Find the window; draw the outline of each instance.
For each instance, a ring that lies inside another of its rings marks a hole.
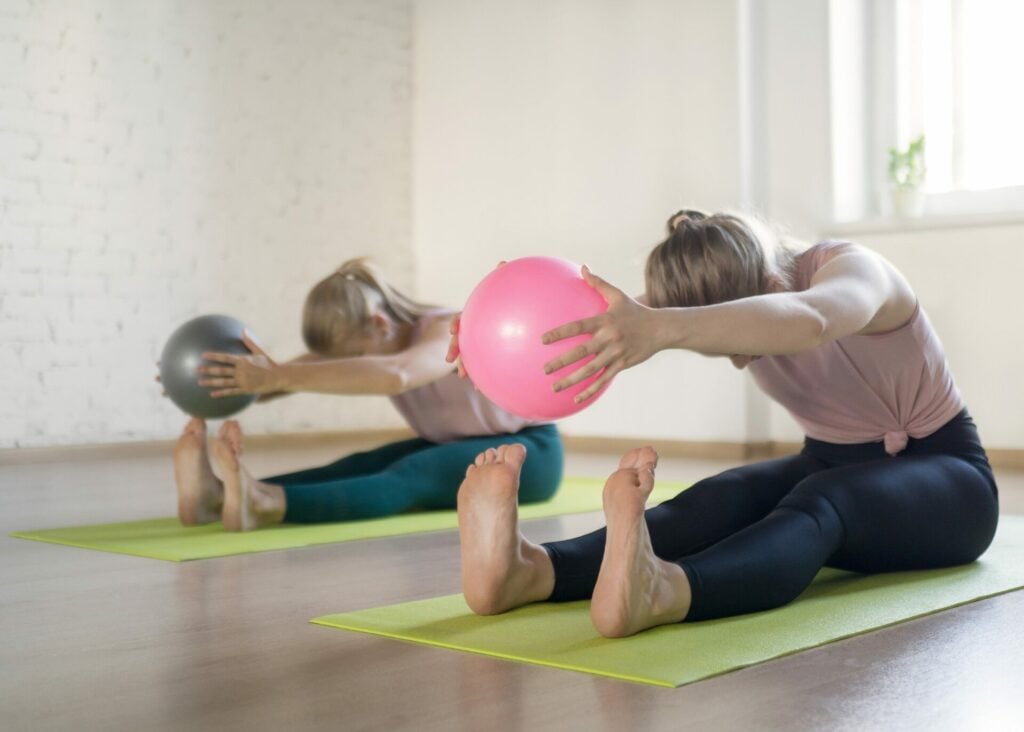
[[[888,212],[887,149],[896,146],[903,148],[921,133],[925,136],[927,214],[942,214],[1024,211],[1024,95],[1018,91],[1024,64],[1024,3],[1013,0],[832,0],[830,4],[834,169],[837,219],[853,219]]]
[[[1020,74],[1024,67],[1024,43],[1019,32],[1024,25],[1024,4],[1010,0],[902,0],[896,6],[897,80],[897,137],[902,143],[922,131],[925,135],[926,188],[930,194],[962,190],[975,191],[1024,185],[1024,94],[1020,94]]]

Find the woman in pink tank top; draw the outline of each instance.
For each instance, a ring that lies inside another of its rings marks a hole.
[[[225,421],[208,455],[205,422],[197,418],[189,422],[174,451],[180,521],[187,526],[221,520],[228,531],[248,530],[285,522],[306,523],[352,520],[386,516],[412,509],[450,509],[456,506],[456,487],[476,455],[510,442],[528,451],[519,498],[525,503],[547,500],[556,492],[562,476],[563,451],[555,425],[534,423],[503,411],[457,375],[444,359],[453,312],[420,304],[396,290],[368,263],[358,258],[345,263],[311,290],[303,308],[302,336],[310,352],[287,363],[278,363],[246,335],[251,355],[203,354],[212,365],[200,367],[200,384],[211,388],[213,397],[255,392],[264,400],[296,392],[388,396],[418,437],[347,456],[324,466],[256,480],[241,463],[242,433],[237,421]]]
[[[624,636],[661,624],[705,619],[771,609],[797,598],[824,565],[865,573],[944,567],[974,561],[990,545],[998,519],[997,489],[987,457],[953,380],[940,343],[910,285],[892,265],[868,249],[851,243],[823,242],[798,252],[760,222],[740,215],[682,211],[670,218],[666,238],[648,255],[645,296],[634,299],[584,269],[584,276],[611,304],[606,314],[561,326],[543,337],[548,343],[582,333],[593,334],[590,342],[547,364],[549,373],[593,354],[595,358],[555,385],[559,390],[604,370],[579,399],[587,399],[618,372],[638,365],[658,351],[677,348],[730,359],[737,368],[749,367],[757,384],[792,414],[808,435],[800,454],[738,467],[701,481],[671,500],[645,511],[658,456],[648,447],[629,451],[607,482],[604,497],[607,528],[574,539],[537,545],[518,534],[514,521],[513,493],[496,489],[513,481],[522,454],[514,446],[479,461],[466,477],[460,497],[464,592],[474,611],[493,614],[529,602],[592,599],[591,618],[605,636]]]

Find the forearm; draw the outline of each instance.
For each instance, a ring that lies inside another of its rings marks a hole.
[[[355,357],[312,361],[296,361],[279,365],[280,390],[287,392],[306,392],[355,395],[364,394],[391,395],[400,393],[405,387],[405,375],[388,359],[372,357]]]
[[[820,313],[801,299],[788,293],[751,297],[710,306],[687,308],[664,308],[651,311],[652,333],[659,350],[678,348],[709,354],[736,355],[772,355],[793,354],[821,345],[825,331],[825,323]]]
[[[287,364],[316,362],[325,360],[325,357],[311,353],[306,353],[285,362]],[[262,394],[258,397],[257,402],[264,403],[276,400],[289,395],[294,392],[282,390]]]

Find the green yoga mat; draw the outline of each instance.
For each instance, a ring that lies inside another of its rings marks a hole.
[[[1024,517],[1003,517],[995,543],[977,563],[955,568],[868,576],[824,569],[800,598],[785,607],[749,615],[655,628],[627,639],[603,639],[589,621],[588,602],[530,605],[499,616],[481,617],[470,613],[461,594],[317,618],[312,623],[495,657],[666,687],[674,687],[1019,588],[1024,586]]]
[[[457,527],[457,513],[453,510],[409,513],[378,519],[316,525],[285,525],[244,533],[225,532],[219,523],[195,527],[183,527],[176,518],[166,518],[10,533],[13,537],[170,561],[183,561],[294,548],[316,545],[452,529]],[[522,520],[601,510],[603,480],[583,478],[566,478],[551,501],[521,506],[520,513]],[[651,502],[666,501],[684,488],[683,484],[661,483],[656,488]]]

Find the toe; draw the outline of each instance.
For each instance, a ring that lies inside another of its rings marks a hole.
[[[640,463],[640,458],[641,448],[634,448],[624,454],[619,463],[619,470],[623,469],[636,468]]]
[[[649,466],[652,470],[656,467],[659,457],[656,451],[650,446],[646,446],[640,449],[638,457],[640,467],[645,467]]]
[[[645,466],[637,470],[637,476],[639,483],[639,487],[648,493],[653,487],[654,481],[655,479],[653,467]]]
[[[508,464],[518,471],[520,470],[526,456],[526,450],[525,446],[519,443],[513,443],[504,445],[499,448],[499,459],[504,463]]]
[[[221,428],[221,435],[230,445],[233,451],[239,454],[242,452],[242,443],[243,435],[239,423],[235,420],[227,420]]]

